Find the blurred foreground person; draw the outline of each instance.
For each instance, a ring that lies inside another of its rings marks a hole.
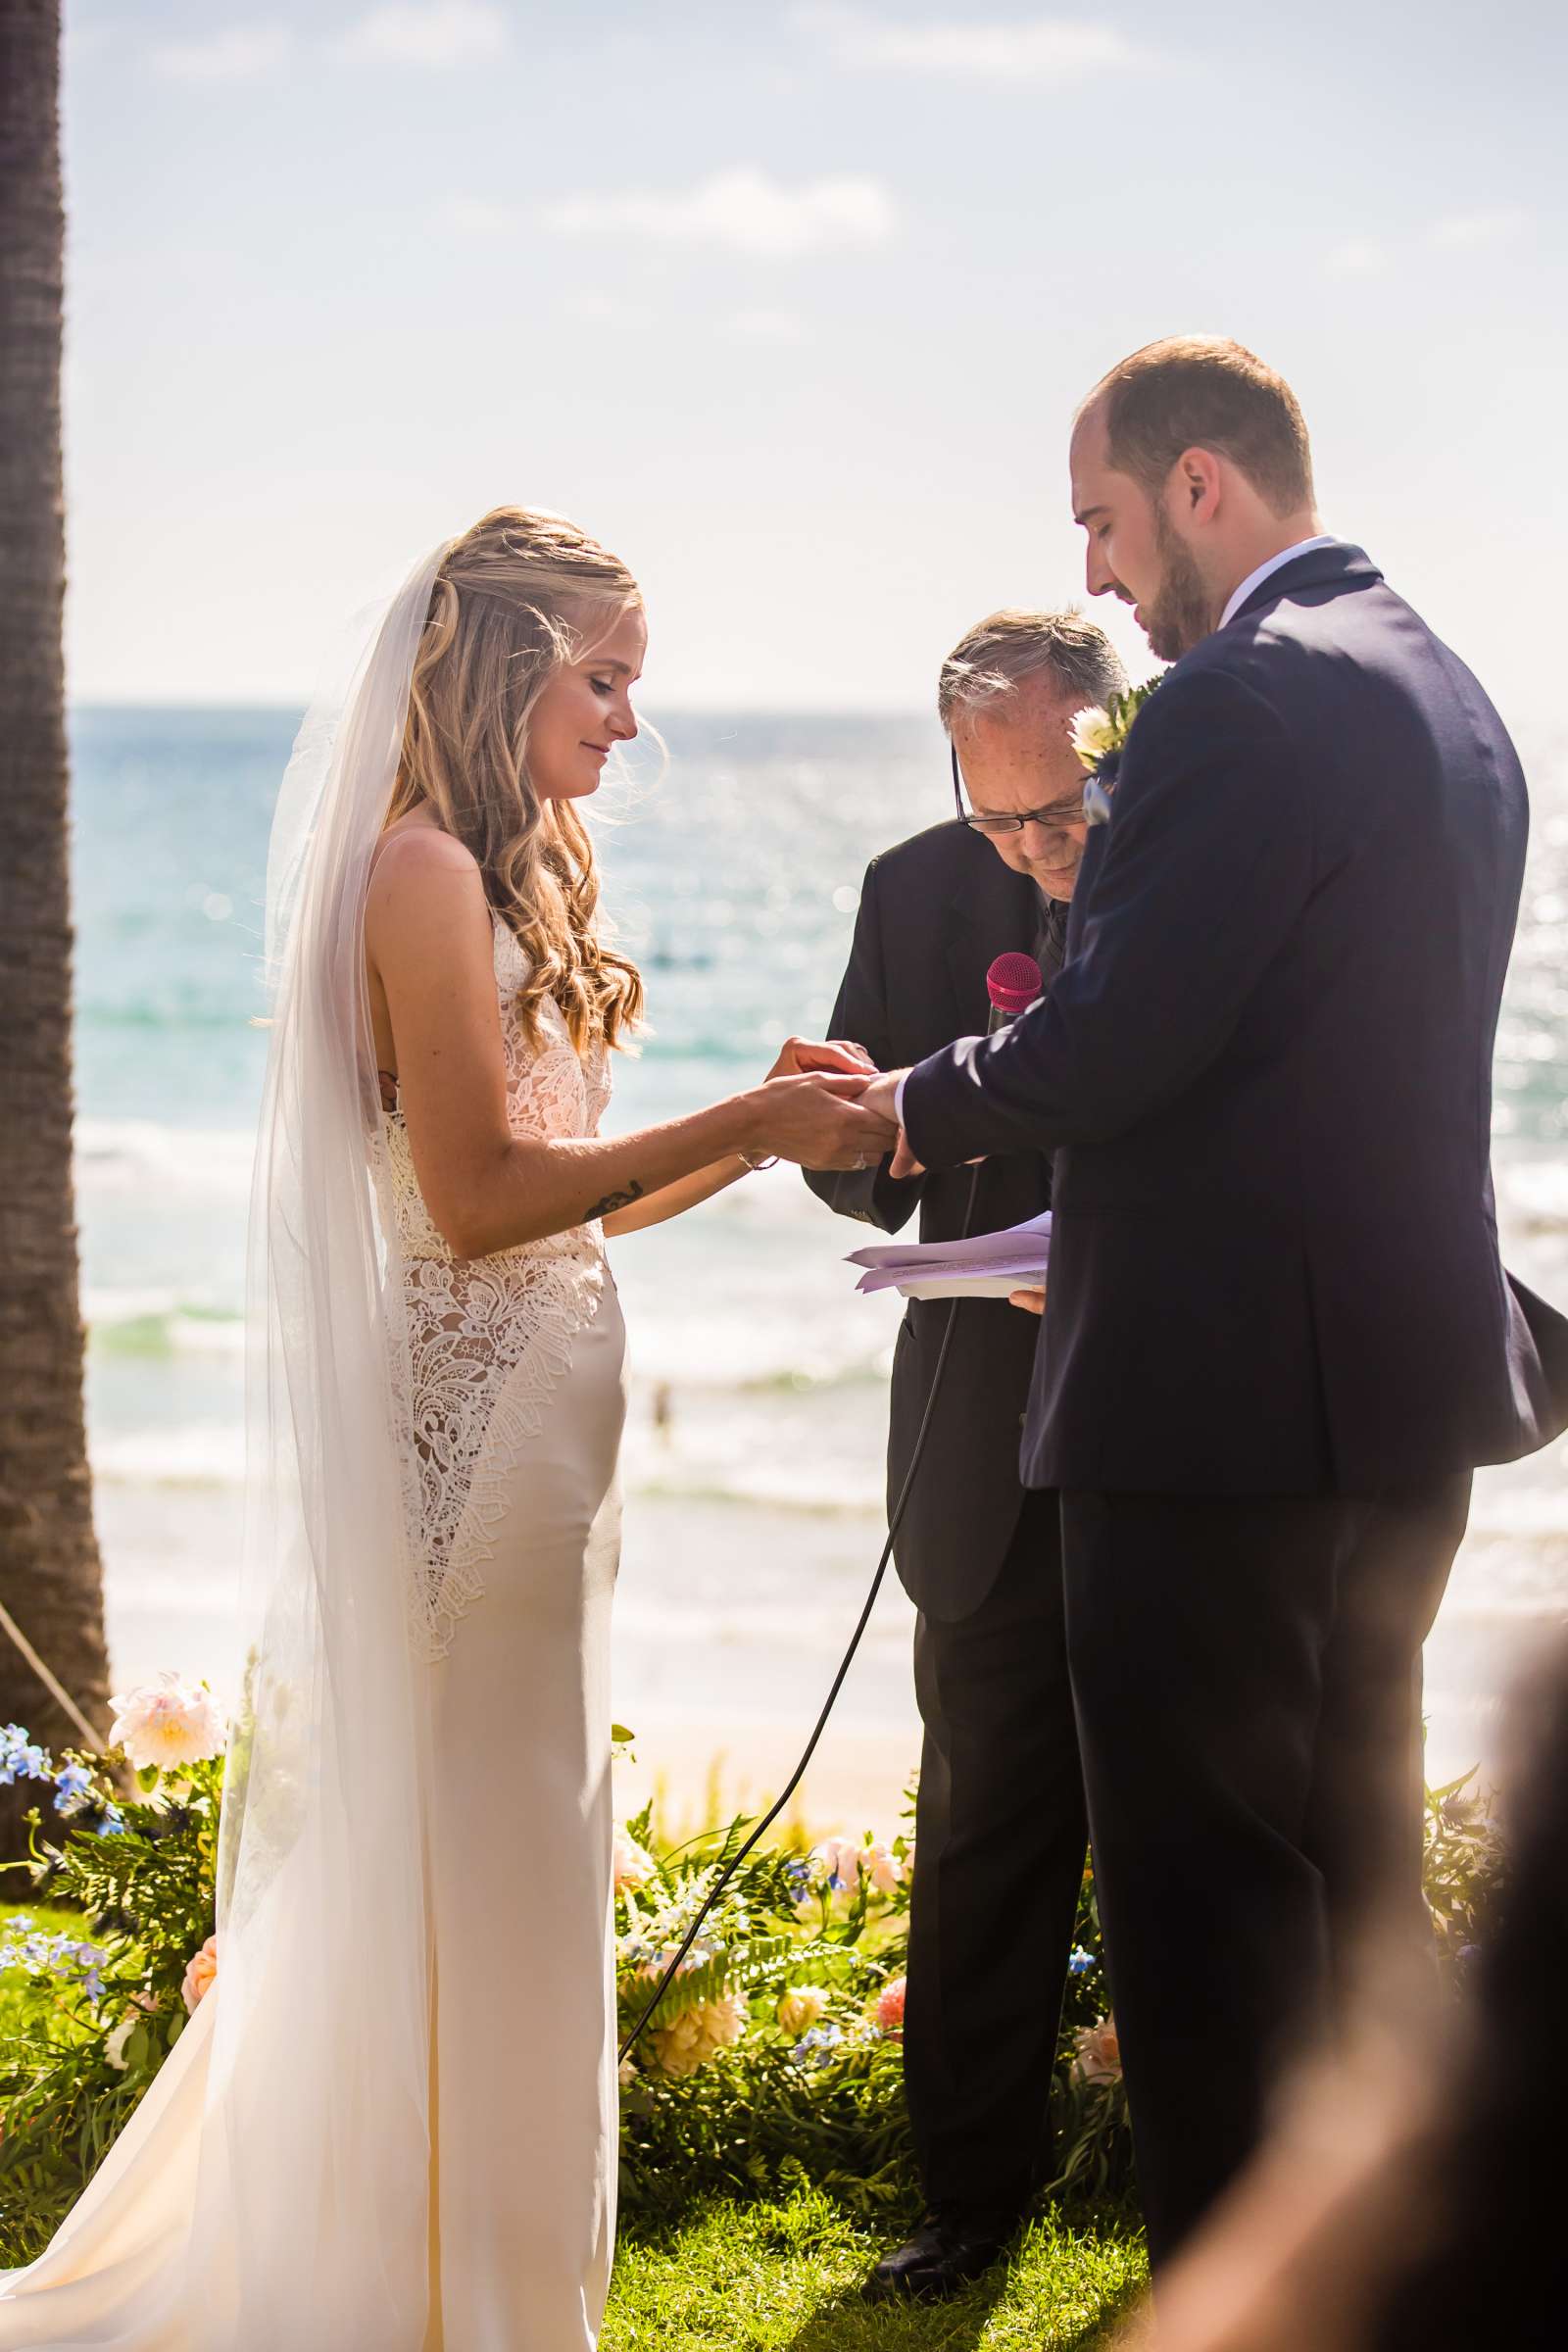
[[[1497,1922],[1482,1949],[1471,2001],[1460,2015],[1397,1966],[1348,2050],[1305,2083],[1272,2139],[1159,2287],[1157,2314],[1146,2310],[1118,2341],[1130,2352],[1555,2352],[1568,2338],[1568,2238],[1563,2231],[1563,2121],[1568,2095],[1568,1644],[1515,1706],[1509,1869]]]

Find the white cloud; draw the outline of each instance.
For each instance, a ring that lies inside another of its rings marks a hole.
[[[1392,267],[1394,256],[1391,248],[1373,240],[1352,238],[1335,249],[1327,257],[1325,266],[1331,274],[1338,276],[1370,276],[1383,274]]]
[[[508,21],[502,9],[486,0],[388,0],[388,4],[372,8],[334,44],[335,53],[344,59],[441,67],[481,61],[501,55],[508,46]]]
[[[157,71],[170,77],[195,82],[218,82],[257,78],[274,70],[285,61],[292,47],[292,35],[284,25],[264,23],[232,27],[187,41],[168,43],[155,48],[152,61]]]
[[[1531,215],[1521,207],[1499,207],[1446,217],[1433,224],[1430,240],[1438,247],[1449,250],[1474,251],[1510,241],[1530,226]]]
[[[622,330],[647,327],[654,323],[654,313],[642,304],[590,291],[585,291],[568,297],[565,307],[568,315],[586,324]]]
[[[796,8],[793,19],[803,31],[821,37],[837,60],[854,67],[886,68],[983,81],[1024,81],[1060,86],[1102,74],[1116,74],[1155,64],[1153,55],[1108,25],[1084,19],[1054,17],[1004,23],[969,23],[958,20],[912,24],[894,23],[846,5],[807,5]]]
[[[474,239],[491,239],[507,237],[519,233],[524,225],[524,215],[516,208],[481,199],[455,198],[446,202],[441,211],[442,223],[460,235]]]
[[[705,244],[762,258],[791,258],[813,250],[881,244],[893,233],[896,216],[891,197],[879,181],[861,176],[830,176],[789,187],[753,167],[721,171],[687,190],[649,190],[570,196],[545,210],[546,223],[564,233],[618,233],[651,241]]]
[[[731,339],[772,346],[801,345],[809,339],[805,322],[794,313],[756,306],[736,311],[724,322],[724,331]]]

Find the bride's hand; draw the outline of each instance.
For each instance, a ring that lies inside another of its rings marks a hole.
[[[792,1036],[787,1038],[768,1076],[770,1080],[818,1072],[875,1075],[876,1065],[863,1046],[848,1041],[815,1042]]]
[[[858,1105],[869,1079],[863,1072],[842,1073],[835,1072],[772,1077],[751,1095],[757,1114],[757,1131],[761,1151],[815,1170],[853,1170],[872,1166],[893,1147],[898,1131],[895,1125]]]

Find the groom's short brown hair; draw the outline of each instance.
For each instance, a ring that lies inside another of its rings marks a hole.
[[[1299,405],[1285,379],[1241,344],[1226,338],[1194,335],[1162,339],[1134,353],[1106,374],[1088,397],[1080,414],[1099,408],[1105,417],[1108,463],[1152,493],[1159,491],[1183,451],[1198,446],[1231,460],[1277,514],[1292,514],[1314,503],[1309,436]]]

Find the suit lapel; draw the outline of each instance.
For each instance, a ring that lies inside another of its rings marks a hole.
[[[986,862],[967,875],[950,903],[946,936],[946,957],[956,1021],[955,1035],[971,1035],[985,1031],[991,1012],[985,977],[996,956],[1010,950],[1035,955],[1042,906],[1035,884],[1004,865],[988,843],[976,840],[975,846]]]

